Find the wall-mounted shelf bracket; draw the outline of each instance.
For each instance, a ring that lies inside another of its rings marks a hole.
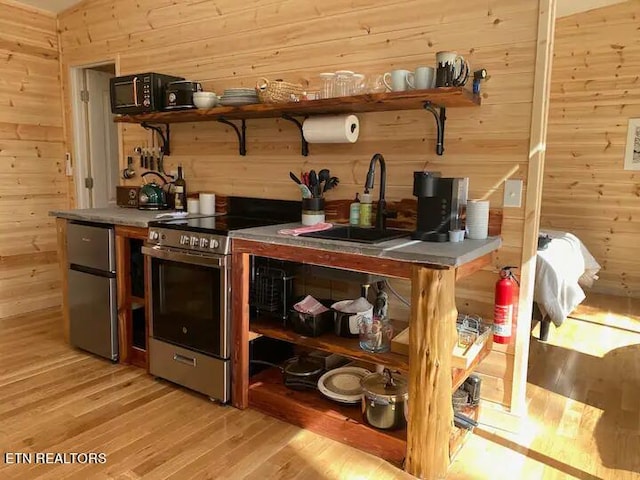
[[[164,124],[165,129],[163,130],[161,126],[157,126],[151,125],[146,122],[142,122],[141,125],[144,129],[149,130],[155,131],[161,139],[162,143],[162,150],[165,157],[170,155],[170,124]]]
[[[295,124],[298,128],[300,132],[301,142],[301,154],[304,156],[308,156],[309,152],[309,146],[307,141],[305,140],[303,130],[303,126],[301,122],[291,116],[287,114],[282,114],[282,118]],[[307,118],[305,115],[305,119]]]
[[[246,156],[246,124],[245,119],[241,119],[241,125],[240,130],[237,125],[232,122],[224,117],[218,117],[217,120],[219,122],[230,126],[234,129],[238,137],[239,151],[240,156]]]
[[[435,107],[430,100],[424,103],[423,108],[433,114],[436,121],[437,129],[436,151],[437,155],[443,155],[444,151],[444,138],[446,118],[446,108],[443,106],[439,107]],[[438,111],[436,108],[439,108],[439,113]]]

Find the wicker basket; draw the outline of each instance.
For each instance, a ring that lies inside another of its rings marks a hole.
[[[298,101],[304,92],[302,85],[278,80],[270,81],[266,78],[262,78],[257,82],[256,89],[258,97],[261,103],[285,103]]]

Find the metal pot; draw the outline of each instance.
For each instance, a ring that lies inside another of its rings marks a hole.
[[[408,381],[398,374],[385,369],[383,373],[373,373],[363,378],[361,384],[363,389],[362,410],[365,421],[370,425],[376,428],[392,430],[405,428],[407,424],[408,404]]]

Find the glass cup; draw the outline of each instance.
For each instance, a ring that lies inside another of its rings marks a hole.
[[[366,83],[364,74],[354,73],[352,79],[352,95],[358,95],[366,93]]]
[[[342,70],[336,72],[334,96],[339,97],[344,96],[348,96],[352,95],[352,91],[353,77],[354,73],[352,71]]]
[[[387,91],[386,87],[383,80],[383,75],[377,74],[369,77],[368,81],[366,83],[366,93],[381,93]]]
[[[321,80],[320,98],[324,99],[328,98],[332,98],[334,95],[335,80],[336,74],[332,73],[322,73],[319,75]]]
[[[375,315],[373,316],[364,316],[360,319],[359,328],[359,343],[362,350],[373,353],[389,352],[393,335],[393,327],[388,319]]]

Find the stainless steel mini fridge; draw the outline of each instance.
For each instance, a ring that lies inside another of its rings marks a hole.
[[[71,344],[79,348],[114,361],[118,361],[118,338],[116,276],[115,235],[113,227],[108,225],[92,224],[69,222],[67,229],[67,249],[69,266],[68,279],[68,287]]]

